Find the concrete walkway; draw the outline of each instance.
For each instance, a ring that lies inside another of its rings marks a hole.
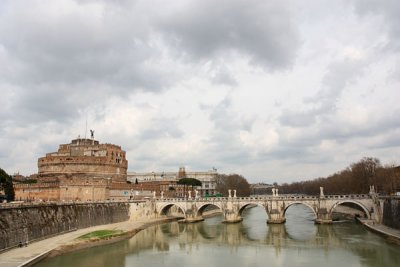
[[[371,220],[361,220],[363,219],[359,220],[363,225],[373,231],[383,235],[387,237],[393,238],[400,242],[400,230],[392,228],[389,227],[382,224],[378,224]]]
[[[164,220],[147,220],[143,221],[127,221],[119,223],[90,227],[90,228],[81,229],[71,232],[53,237],[29,244],[27,247],[15,248],[0,254],[0,267],[13,267],[22,266],[36,258],[40,257],[45,254],[63,245],[73,244],[76,238],[82,235],[98,230],[108,229],[113,230],[132,231],[138,229],[143,228],[151,224],[163,221]]]

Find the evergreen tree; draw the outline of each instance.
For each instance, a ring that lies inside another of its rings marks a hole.
[[[12,177],[6,173],[3,169],[0,168],[0,187],[4,189],[7,201],[13,201],[15,196],[14,191],[12,180]]]

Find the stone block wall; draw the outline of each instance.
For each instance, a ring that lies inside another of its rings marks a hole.
[[[41,200],[46,201],[56,201],[60,199],[60,188],[58,183],[42,183],[40,184],[14,184],[15,198],[16,201],[37,201]]]
[[[400,199],[398,198],[389,198],[384,201],[383,210],[383,224],[386,224],[385,225],[396,229],[400,229]]]
[[[108,224],[129,220],[129,204],[125,203],[87,203],[75,204],[60,204],[20,205],[17,207],[0,207],[0,250],[15,246],[22,242],[29,242],[49,237],[57,234],[97,225]]]
[[[109,188],[105,186],[93,184],[93,185],[89,184],[85,185],[67,185],[61,186],[60,191],[60,200],[73,201],[106,201],[109,197]]]

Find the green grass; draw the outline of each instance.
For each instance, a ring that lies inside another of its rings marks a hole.
[[[91,232],[86,234],[79,237],[77,238],[80,239],[89,239],[93,238],[104,239],[115,236],[118,236],[122,234],[124,232],[120,230],[99,230],[97,231]]]

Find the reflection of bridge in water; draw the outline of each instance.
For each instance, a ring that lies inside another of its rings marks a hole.
[[[264,197],[239,197],[217,198],[170,199],[155,199],[153,202],[155,212],[159,216],[163,216],[168,215],[173,207],[179,210],[187,222],[199,221],[203,220],[203,212],[211,206],[219,209],[222,213],[224,218],[224,222],[240,222],[242,219],[242,213],[247,207],[256,205],[262,207],[266,212],[268,216],[268,223],[284,223],[286,210],[291,206],[297,204],[302,204],[308,206],[315,214],[315,222],[321,224],[328,223],[332,223],[332,214],[339,205],[348,204],[358,207],[363,211],[365,218],[381,222],[382,206],[379,199],[372,190],[370,194],[350,195],[323,195],[322,190],[320,196],[275,195]]]
[[[288,219],[289,224],[293,226],[291,231],[287,224],[272,224],[265,226],[265,230],[255,232],[253,236],[250,232],[257,223],[253,221],[249,223],[250,227],[246,227],[246,215],[243,223],[235,224],[222,224],[218,223],[224,218],[212,218],[203,222],[191,224],[171,223],[160,225],[144,230],[129,241],[129,251],[134,252],[149,249],[155,251],[170,251],[172,246],[178,246],[180,250],[190,253],[195,253],[199,246],[203,244],[211,244],[215,246],[227,246],[233,249],[239,249],[243,246],[251,246],[263,248],[266,245],[274,248],[276,253],[280,254],[282,250],[289,248],[295,249],[300,251],[312,248],[318,248],[329,253],[333,249],[345,249],[367,258],[378,253],[384,256],[388,253],[385,249],[366,242],[363,236],[371,234],[363,228],[350,223],[332,226],[328,225],[316,225],[302,221],[298,224],[306,225],[306,229],[308,233],[306,237],[299,237],[295,232],[305,230],[297,225],[292,219]],[[253,213],[263,212],[259,209],[251,209]],[[359,236],[358,240],[349,240],[350,237]],[[304,209],[299,212],[305,212]],[[259,217],[256,221],[260,221]]]

